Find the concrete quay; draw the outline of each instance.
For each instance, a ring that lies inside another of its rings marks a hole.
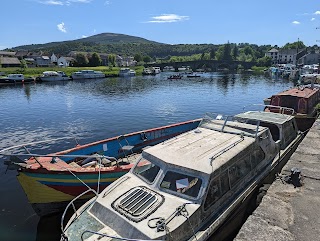
[[[263,198],[261,203],[243,225],[239,232],[234,240],[239,241],[255,240],[256,241],[313,241],[320,240],[320,119],[317,119],[312,127],[282,170],[279,176],[272,184]],[[290,176],[292,167],[301,169],[301,186],[296,187],[292,184],[285,182],[285,176]]]

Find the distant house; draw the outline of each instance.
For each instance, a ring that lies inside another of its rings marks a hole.
[[[14,57],[2,57],[1,55],[0,60],[0,64],[3,68],[10,67],[20,67],[21,65],[21,64],[18,58]]]
[[[0,56],[3,57],[15,57],[16,52],[4,51],[0,51]]]
[[[58,60],[57,56],[53,53],[52,53],[51,57],[50,60],[51,58],[51,63],[57,64]]]
[[[41,57],[37,57],[35,58],[36,64],[39,67],[49,67],[51,63],[51,61],[49,57],[47,56],[39,56]]]
[[[71,66],[72,62],[76,61],[75,60],[74,58],[70,57],[63,57],[61,56],[57,61],[57,65],[60,67],[67,67]]]
[[[319,64],[320,60],[320,53],[315,53],[316,52],[312,53],[307,53],[303,56],[297,60],[297,65],[306,65]]]
[[[280,51],[274,48],[272,48],[272,49],[268,51],[265,55],[266,56],[271,58],[272,60],[272,64],[277,64],[278,62],[278,52]]]
[[[29,51],[17,51],[15,55],[15,57],[17,57],[19,59],[27,58],[29,54]]]

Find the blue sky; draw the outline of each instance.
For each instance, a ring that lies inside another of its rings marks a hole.
[[[220,1],[208,0],[108,0],[2,0],[0,5],[2,22],[0,42],[0,49],[29,44],[35,44],[76,39],[104,32],[119,33],[142,37],[154,41],[171,44],[187,43],[196,44],[206,43],[221,44],[228,42],[236,43],[269,44],[282,46],[288,42],[293,42],[299,39],[308,45],[317,44],[316,40],[320,40],[320,24],[320,6],[319,1],[288,0],[224,0]]]

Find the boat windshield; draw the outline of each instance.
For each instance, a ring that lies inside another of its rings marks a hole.
[[[168,171],[165,175],[160,185],[161,188],[165,190],[170,190],[169,192],[181,193],[188,196],[195,198],[198,196],[202,182],[202,180],[201,179],[197,177],[171,171]]]
[[[160,170],[160,167],[147,160],[143,158],[137,163],[138,164],[134,167],[133,171],[136,175],[141,177],[147,181],[148,183],[152,183],[155,179]]]

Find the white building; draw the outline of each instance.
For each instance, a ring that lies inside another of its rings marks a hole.
[[[58,59],[56,55],[53,53],[51,56],[51,63],[57,63]]]
[[[57,65],[60,67],[69,67],[71,62],[72,62],[73,58],[69,57],[65,57],[61,56],[57,61]]]

